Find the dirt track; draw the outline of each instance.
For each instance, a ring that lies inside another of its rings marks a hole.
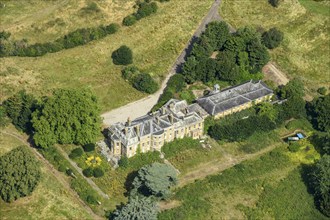
[[[265,74],[265,80],[269,80],[274,82],[277,85],[286,85],[289,81],[289,80],[283,72],[276,67],[274,63],[270,62],[263,68],[262,72]]]

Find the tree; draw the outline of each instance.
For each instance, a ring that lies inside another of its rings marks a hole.
[[[115,220],[157,220],[158,208],[155,203],[155,202],[150,199],[152,198],[148,198],[143,196],[137,197],[139,196],[133,196],[129,198],[129,202],[124,206],[120,209],[118,209],[115,211],[112,219]]]
[[[174,168],[168,165],[155,162],[156,163],[142,167],[138,172],[137,176],[133,182],[134,189],[138,192],[146,196],[152,195],[161,199],[167,199],[170,194],[170,187],[176,185],[177,181],[177,174]]]
[[[262,36],[262,41],[265,46],[270,49],[274,49],[274,48],[278,47],[283,40],[284,36],[283,32],[282,32],[275,27],[276,28],[271,28],[269,31],[265,32]]]
[[[314,179],[315,195],[317,203],[322,213],[329,217],[330,217],[330,166],[330,155],[324,154],[321,159],[317,162],[316,167],[314,174]]]
[[[219,21],[213,21],[208,24],[206,29],[204,33],[203,34],[208,40],[210,44],[216,50],[217,50],[221,49],[224,44],[230,36],[229,28],[226,22],[222,21],[218,22]]]
[[[17,199],[31,194],[36,187],[39,181],[40,181],[41,173],[39,164],[35,158],[26,146],[21,146],[14,149],[8,153],[0,157],[0,195],[3,200],[7,202],[11,202]]]
[[[96,97],[89,91],[85,90],[72,90],[60,89],[54,91],[53,95],[45,99],[40,108],[32,114],[32,122],[35,132],[33,136],[36,145],[43,148],[47,148],[55,143],[66,144],[76,144],[83,145],[95,142],[100,130],[101,124],[99,108]]]
[[[303,82],[299,79],[296,78],[292,80],[290,82],[280,89],[278,96],[279,95],[281,99],[286,99],[295,96],[299,97],[303,97],[304,95],[304,86]]]
[[[97,167],[98,168],[94,168],[93,172],[93,176],[96,178],[102,177],[104,174],[103,170],[101,168]]]
[[[323,131],[329,131],[330,129],[330,94],[328,94],[328,95],[314,99],[312,103],[307,104],[308,113],[315,128],[316,127],[318,130]]]
[[[113,64],[114,63],[116,65],[125,65],[132,64],[133,62],[133,54],[131,49],[125,45],[123,45],[112,53]]]
[[[3,106],[0,106],[0,127],[4,127],[7,126],[8,122],[8,119],[6,117],[6,112]]]
[[[278,7],[280,2],[280,0],[268,0],[269,3],[274,7]]]
[[[271,103],[267,102],[264,102],[256,106],[257,110],[257,114],[261,116],[265,116],[269,118],[271,121],[275,122],[276,119],[278,115],[278,113],[276,109]]]
[[[94,143],[91,143],[84,145],[83,148],[85,152],[91,152],[95,150],[95,144]]]
[[[261,42],[255,41],[251,41],[247,46],[247,51],[249,55],[249,59],[250,73],[255,73],[260,72],[263,66],[269,61],[270,57],[268,52],[265,46],[260,43]]]
[[[32,113],[36,108],[36,100],[32,95],[28,94],[23,90],[22,90],[17,93],[11,97],[4,101],[4,107],[8,116],[12,121],[16,128],[23,131],[28,133],[32,131],[32,125],[31,123]]]
[[[135,88],[140,91],[145,92],[150,94],[156,92],[158,89],[158,85],[149,74],[145,73],[140,73],[142,74],[138,74],[135,78],[134,76],[133,84],[134,88]]]
[[[330,155],[330,131],[328,132],[315,132],[311,139],[313,143],[313,145],[317,147],[320,151],[321,154],[326,154]]]
[[[92,177],[93,175],[93,169],[90,167],[89,167],[83,170],[83,172],[84,176],[88,177]]]
[[[318,88],[317,92],[322,95],[326,95],[327,91],[326,87],[321,87],[319,88]]]

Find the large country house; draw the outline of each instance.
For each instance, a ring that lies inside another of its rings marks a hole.
[[[270,89],[261,81],[255,82],[251,81],[220,91],[218,86],[208,95],[198,99],[196,103],[189,105],[185,100],[181,100],[172,99],[157,111],[133,120],[128,119],[126,123],[117,123],[108,128],[108,134],[110,145],[110,149],[113,156],[122,156],[133,157],[138,151],[145,152],[155,150],[160,151],[165,142],[169,142],[179,138],[188,137],[195,139],[201,138],[203,134],[204,120],[209,115],[219,118],[232,113],[237,112],[250,107],[255,103],[270,100],[274,92]]]
[[[148,115],[143,116],[132,121],[127,120],[126,124],[120,123],[115,124],[109,128],[109,132],[111,151],[114,156],[119,156],[124,155],[128,157],[132,157],[137,153],[138,149],[143,153],[152,150],[156,150],[160,151],[165,142],[169,142],[175,139],[187,136],[195,139],[200,138],[203,134],[204,118],[208,115],[197,103],[189,105],[185,100],[179,101],[180,100],[171,99],[160,109],[158,111]]]

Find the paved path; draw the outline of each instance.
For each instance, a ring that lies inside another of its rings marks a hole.
[[[99,193],[99,195],[107,199],[109,199],[109,196],[102,191],[94,182],[92,179],[88,178],[83,175],[82,170],[75,162],[70,159],[65,151],[60,147],[56,146],[56,147],[69,162],[80,174],[89,184],[93,189]]]
[[[168,75],[162,83],[160,89],[155,93],[147,97],[134,102],[132,102],[126,105],[121,107],[105,113],[100,116],[103,117],[103,121],[104,125],[108,126],[117,122],[125,122],[129,116],[132,119],[142,116],[148,113],[152,108],[157,103],[160,96],[165,88],[168,81],[171,76],[179,71],[187,56],[190,52],[193,44],[205,29],[207,24],[215,20],[222,20],[218,12],[220,4],[221,4],[221,0],[216,0],[212,5],[208,13],[203,20],[182,52],[178,57],[170,70]]]
[[[17,134],[1,131],[1,133],[14,137],[25,145],[29,147],[39,160],[43,163],[45,167],[57,180],[63,187],[67,192],[71,193],[76,202],[81,204],[90,215],[93,219],[104,219],[94,213],[91,208],[82,201],[76,191],[75,191],[71,188],[69,183],[65,179],[59,171],[53,167],[53,165],[38,152],[37,149],[32,146],[31,145],[28,141],[26,137],[21,136]]]

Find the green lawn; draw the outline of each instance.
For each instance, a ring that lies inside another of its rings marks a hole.
[[[134,63],[143,71],[149,72],[159,82],[167,75],[168,71],[207,12],[213,1],[209,0],[204,1],[194,0],[189,1],[171,0],[170,2],[159,4],[159,9],[157,13],[147,18],[141,20],[131,27],[123,27],[115,34],[98,41],[92,42],[86,45],[35,58],[29,57],[9,57],[0,59],[0,75],[2,79],[0,83],[2,90],[0,101],[21,89],[25,89],[36,95],[48,95],[55,88],[67,88],[84,87],[91,88],[98,97],[103,111],[109,110],[146,96],[147,95],[137,91],[121,77],[121,67],[113,64],[110,56],[113,51],[124,44],[130,47],[134,54]],[[100,21],[96,18],[86,22],[86,26],[90,24],[107,24],[121,19],[132,11],[118,6],[122,1],[114,0],[106,7],[117,12],[105,21]],[[34,41],[33,34],[26,34],[34,31],[29,24],[21,34]],[[76,28],[85,27],[84,20],[80,19],[83,24],[75,22],[77,18],[74,14],[70,25]],[[74,10],[72,5],[69,10],[64,10],[69,6],[65,6],[61,15],[68,17],[70,10]],[[52,33],[55,32],[56,37],[66,32],[54,27]],[[55,38],[41,34],[40,38],[51,39]],[[5,16],[14,17],[10,11]],[[11,19],[7,19],[7,24],[13,24]],[[125,1],[130,7],[133,1]],[[101,5],[107,3],[98,1]],[[34,10],[31,5],[30,9]]]
[[[181,201],[181,206],[162,212],[158,219],[247,219],[245,218],[255,219],[326,219],[319,211],[315,209],[312,195],[309,194],[300,174],[300,163],[291,159],[287,155],[286,144],[278,149],[271,152],[257,159],[244,162],[216,175],[210,176],[203,180],[188,185],[176,191],[173,199]]]
[[[257,2],[254,0],[246,0],[242,1],[236,0],[224,0],[221,6],[220,12],[224,19],[236,28],[251,25],[268,29],[274,27],[278,28],[284,32],[284,40],[281,46],[271,51],[271,57],[290,78],[297,77],[301,77],[305,84],[309,95],[316,95],[316,89],[322,86],[330,87],[330,64],[329,60],[330,48],[329,44],[330,40],[329,36],[330,30],[329,24],[330,18],[329,8],[330,6],[328,1],[319,2],[308,0],[289,0],[281,1],[279,8],[272,7],[267,0],[261,0]]]

